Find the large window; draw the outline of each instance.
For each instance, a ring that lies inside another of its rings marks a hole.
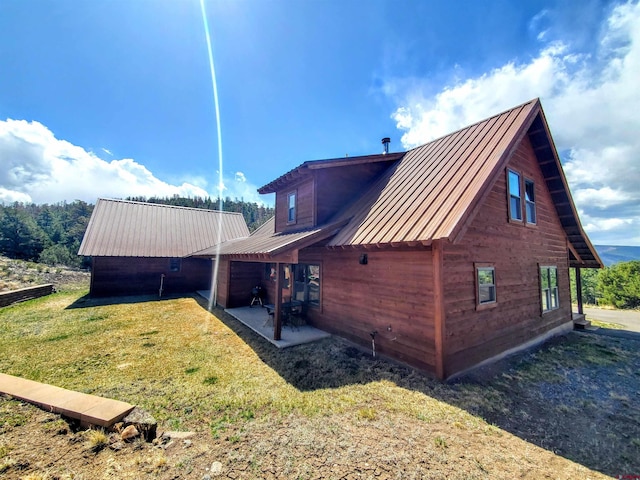
[[[288,198],[287,203],[288,213],[287,222],[290,223],[295,223],[296,221],[296,192],[292,192],[288,194]]]
[[[477,305],[484,305],[496,303],[495,269],[493,266],[481,265],[476,265]]]
[[[557,273],[557,267],[553,266],[541,266],[540,269],[541,297],[541,301],[542,311],[545,312],[559,308],[559,295]]]
[[[508,170],[508,180],[509,202],[509,211],[510,219],[513,220],[522,221],[522,197],[521,188],[520,175],[514,171]]]
[[[313,264],[298,264],[294,266],[294,280],[295,278],[293,297],[296,300],[304,302],[310,305],[320,306],[320,266]]]
[[[535,194],[534,181],[527,179],[525,181],[525,190],[526,212],[526,219],[527,223],[535,224],[537,221],[536,215]]]

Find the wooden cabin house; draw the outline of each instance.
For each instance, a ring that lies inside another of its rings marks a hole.
[[[221,241],[247,236],[249,232],[241,214],[120,200],[98,199],[79,250],[78,255],[91,256],[91,273],[90,296],[101,296],[148,294],[171,294],[210,289],[212,275],[212,259],[189,257],[191,253],[201,250]]]
[[[482,362],[573,328],[569,268],[600,268],[601,262],[580,223],[541,105],[536,99],[406,152],[305,162],[259,189],[260,194],[275,193],[275,218],[248,237],[229,240],[220,246],[220,268],[215,294],[217,303],[225,307],[248,305],[252,287],[261,284],[269,302],[275,305],[274,339],[280,339],[282,306],[293,301],[301,302],[308,323],[368,347],[374,338],[377,351],[446,379]],[[210,259],[215,250],[205,249],[194,256]]]

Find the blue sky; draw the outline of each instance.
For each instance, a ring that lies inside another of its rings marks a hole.
[[[272,203],[272,197],[260,197],[255,190],[304,161],[381,152],[380,138],[390,136],[392,151],[404,150],[534,98],[540,96],[583,223],[594,244],[640,245],[640,39],[640,7],[637,2],[592,1],[525,1],[261,0],[205,1],[212,38],[221,118],[224,196]],[[0,7],[0,200],[44,203],[137,195],[218,195],[218,152],[215,114],[206,43],[199,0],[5,0]]]

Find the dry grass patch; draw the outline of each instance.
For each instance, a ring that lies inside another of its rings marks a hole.
[[[410,368],[375,357],[337,338],[279,351],[218,310],[212,315],[194,298],[155,299],[148,297],[118,299],[119,303],[88,300],[77,292],[65,292],[0,310],[0,371],[76,390],[126,401],[149,411],[159,422],[159,430],[187,430],[197,432],[193,443],[171,442],[159,448],[143,444],[127,447],[130,453],[112,452],[110,448],[95,449],[90,459],[64,456],[74,473],[90,476],[97,471],[106,478],[201,478],[214,460],[224,464],[224,472],[238,478],[341,478],[351,474],[380,478],[538,478],[545,475],[556,478],[596,478],[600,475],[561,456],[567,457],[610,474],[640,467],[634,453],[638,436],[630,432],[625,442],[614,442],[609,436],[613,429],[637,425],[638,413],[629,390],[619,385],[639,381],[635,373],[639,355],[625,345],[580,335],[559,341],[488,373],[449,384],[440,383]],[[18,403],[0,400],[0,432],[13,439],[24,438],[23,429],[34,427],[31,418]],[[596,433],[579,420],[590,405],[575,405],[575,397],[605,407]],[[615,387],[602,392],[588,388],[605,377],[584,378],[598,369],[618,372]],[[75,434],[52,426],[56,418],[38,426],[42,434],[58,440]],[[599,439],[600,445],[587,444],[589,437]],[[66,475],[58,461],[56,475]]]

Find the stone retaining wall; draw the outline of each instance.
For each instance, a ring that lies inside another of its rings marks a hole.
[[[24,288],[7,292],[0,293],[0,308],[16,303],[40,297],[48,295],[54,292],[54,284],[45,284],[37,286]]]

